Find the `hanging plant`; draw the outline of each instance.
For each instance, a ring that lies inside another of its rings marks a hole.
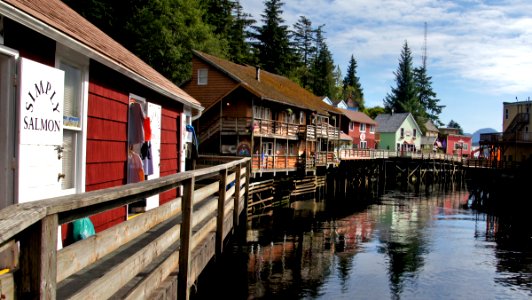
[[[288,114],[288,115],[292,115],[293,113],[292,109],[291,108],[287,108],[286,110]]]

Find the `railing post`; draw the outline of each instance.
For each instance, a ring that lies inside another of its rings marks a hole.
[[[249,185],[251,169],[251,160],[250,160],[246,163],[245,186],[245,190],[244,199],[245,197],[244,204],[244,211],[246,214],[246,218],[247,216],[248,207],[249,197]]]
[[[235,193],[234,200],[233,221],[233,228],[236,228],[239,224],[240,201],[241,181],[241,169],[242,167],[240,163],[236,166],[235,175]]]
[[[56,299],[57,255],[57,250],[58,218],[57,214],[45,216],[41,221],[29,227],[21,237],[20,242],[20,266],[19,275],[16,281],[18,299]]]
[[[178,281],[178,299],[187,300],[189,299],[189,283],[190,263],[192,228],[193,204],[193,200],[195,180],[194,176],[191,178],[183,181],[183,194],[181,202],[182,210],[182,220],[180,232],[179,266]]]
[[[223,246],[223,231],[224,227],[223,225],[225,217],[224,213],[225,209],[225,204],[227,181],[227,169],[225,168],[220,171],[219,186],[219,193],[217,215],[216,241],[215,245],[216,257],[218,257],[221,255]]]

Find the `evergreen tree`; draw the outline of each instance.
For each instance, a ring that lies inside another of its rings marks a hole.
[[[335,67],[331,52],[329,50],[324,38],[322,29],[324,25],[320,25],[316,31],[316,43],[317,55],[313,61],[311,72],[312,80],[311,90],[315,95],[332,97],[334,93],[335,81],[333,72]]]
[[[352,55],[349,62],[346,75],[343,82],[343,95],[345,100],[351,99],[358,107],[360,111],[364,111],[364,96],[362,88],[356,71],[357,67],[357,63],[353,55]]]
[[[452,120],[448,123],[447,127],[450,128],[459,129],[459,134],[462,135],[464,134],[463,130],[459,124],[453,120]]]
[[[293,56],[293,52],[290,45],[289,32],[286,25],[283,25],[284,21],[281,16],[282,12],[281,8],[284,3],[280,0],[266,0],[264,13],[261,14],[263,25],[259,27],[253,26],[254,32],[252,36],[255,41],[251,44],[256,49],[259,59],[259,63],[262,68],[273,73],[281,75],[288,75],[291,68]]]
[[[397,71],[393,73],[396,77],[396,87],[392,87],[391,93],[388,93],[384,100],[384,107],[387,113],[389,113],[393,111],[398,113],[411,112],[415,117],[422,109],[421,104],[417,98],[417,91],[413,72],[411,51],[406,40],[401,53],[401,54]]]
[[[431,77],[427,75],[426,69],[425,65],[414,69],[414,79],[416,84],[417,92],[417,96],[426,113],[428,118],[437,126],[442,125],[442,124],[439,120],[439,115],[442,111],[445,106],[437,104],[440,100],[436,98],[436,93],[433,91],[432,86]]]
[[[293,40],[294,40],[295,52],[298,63],[297,69],[298,67],[297,76],[301,84],[305,88],[309,88],[309,79],[310,75],[309,72],[311,59],[315,57],[316,53],[315,40],[315,31],[312,27],[312,24],[310,20],[304,16],[300,16],[299,20],[294,25],[294,30],[292,34]]]
[[[339,65],[337,65],[336,68],[333,73],[334,83],[334,91],[332,95],[331,94],[331,99],[337,100],[342,99],[343,95],[343,84],[342,73]]]
[[[243,64],[254,64],[254,60],[252,54],[249,43],[247,41],[250,35],[248,29],[256,22],[249,13],[245,13],[238,0],[234,2],[233,15],[234,21],[229,32],[229,57],[233,62]]]

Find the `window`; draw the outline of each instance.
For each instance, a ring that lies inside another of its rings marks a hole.
[[[208,83],[208,69],[198,69],[198,80],[197,84],[200,85],[207,85]]]
[[[59,44],[57,50],[56,67],[65,72],[63,122],[63,142],[61,155],[62,165],[62,173],[64,176],[61,180],[61,189],[67,193],[84,192],[84,174],[84,145],[86,125],[85,122],[86,98],[88,94],[87,88],[88,68],[88,59],[75,54]]]
[[[367,141],[361,141],[360,144],[360,149],[367,149]]]
[[[273,155],[273,143],[271,142],[266,142],[264,143],[263,144],[263,151],[262,151],[264,155],[271,156]]]
[[[354,122],[349,122],[349,131],[355,130],[354,129]]]
[[[508,109],[505,109],[505,119],[508,119]]]
[[[415,129],[413,129],[413,138],[415,139],[417,136],[417,130]]]
[[[360,132],[365,132],[366,130],[366,124],[362,123],[360,123]]]
[[[400,138],[404,138],[404,128],[401,128],[400,131]]]
[[[299,119],[299,124],[305,124],[305,112],[301,111],[300,110]]]
[[[375,125],[370,125],[370,133],[374,133],[375,131]]]

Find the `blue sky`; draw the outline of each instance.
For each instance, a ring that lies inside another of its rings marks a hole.
[[[459,123],[467,134],[482,128],[491,128],[502,132],[503,102],[523,101],[532,98],[532,0],[497,1],[467,0],[459,1],[407,0],[284,0],[282,17],[291,30],[300,16],[307,16],[315,27],[324,24],[326,41],[332,53],[335,64],[339,65],[344,77],[351,54],[358,62],[357,74],[363,87],[366,107],[382,106],[384,97],[396,86],[394,73],[397,69],[402,46],[406,40],[412,52],[414,66],[420,66],[425,38],[425,21],[427,25],[427,74],[432,77],[432,87],[444,108],[439,120],[447,125],[451,119]],[[252,14],[260,26],[264,7],[264,0],[239,0],[245,12]]]

